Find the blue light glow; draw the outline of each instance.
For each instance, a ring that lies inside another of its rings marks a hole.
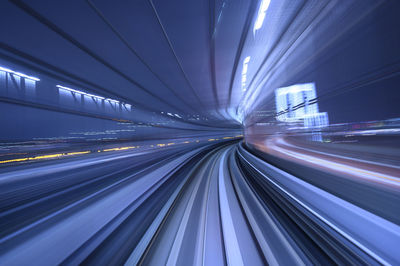
[[[0,71],[2,71],[21,77],[35,81],[40,81],[40,79],[35,77],[29,76],[25,74],[11,70],[12,69],[5,68],[0,66]]]

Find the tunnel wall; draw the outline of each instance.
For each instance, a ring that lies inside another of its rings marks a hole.
[[[260,95],[268,95],[249,113],[245,122],[246,127],[245,134],[249,143],[255,142],[257,139],[278,133],[291,133],[291,128],[302,127],[302,124],[290,123],[283,125],[276,120],[275,97],[274,91],[279,88],[296,84],[315,83],[317,94],[317,100],[320,112],[328,112],[330,124],[349,124],[350,129],[352,124],[379,121],[383,124],[387,124],[386,120],[400,118],[400,109],[397,104],[400,100],[400,94],[398,88],[400,81],[399,71],[400,67],[400,36],[398,32],[397,21],[400,8],[400,2],[396,1],[376,2],[361,1],[357,8],[339,7],[329,12],[318,24],[313,27],[312,31],[276,69],[271,78],[269,83],[262,88]]]

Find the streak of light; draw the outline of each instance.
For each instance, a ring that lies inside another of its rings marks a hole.
[[[114,151],[118,151],[132,149],[137,148],[134,146],[129,146],[125,147],[113,148],[108,149],[104,149],[103,152]]]
[[[286,149],[273,145],[272,149],[279,152],[291,157],[302,160],[306,161],[315,165],[318,165],[332,170],[359,177],[359,178],[373,180],[380,182],[384,180],[389,183],[393,185],[400,186],[400,179],[396,178],[396,177],[385,174],[363,169],[357,167],[339,163],[308,155],[307,155]]]
[[[90,151],[82,151],[78,152],[74,152],[43,155],[31,157],[28,157],[12,159],[0,161],[0,164],[3,164],[17,162],[32,161],[46,159],[50,159],[61,158],[70,156],[88,154],[92,152]],[[128,150],[136,148],[138,148],[141,146],[125,146],[127,147],[122,147],[106,149],[102,150],[97,150],[97,152],[101,152],[118,151]]]
[[[56,85],[57,88],[68,91],[70,92],[79,94],[94,98],[100,100],[108,101],[108,102],[117,104],[121,104],[125,106],[126,108],[131,109],[132,107],[132,105],[125,103],[120,102],[120,101],[109,98],[107,98],[97,95],[86,93],[88,92],[81,91],[67,87],[59,85]]]
[[[67,156],[74,155],[87,154],[91,152],[89,151],[84,151],[80,152],[76,152],[66,153]]]
[[[258,13],[256,21],[254,25],[253,31],[254,35],[256,31],[262,27],[266,15],[266,11],[267,11],[270,4],[270,0],[262,0]]]
[[[242,75],[242,90],[245,91],[246,91],[246,87],[245,89],[247,77],[248,64],[250,60],[250,56],[247,56],[244,60],[243,64]]]
[[[0,164],[16,162],[31,161],[45,159],[49,159],[58,158],[76,155],[87,154],[92,152],[89,151],[84,151],[80,152],[63,153],[55,154],[43,155],[32,157],[28,157],[13,159],[0,161]]]
[[[25,74],[11,70],[12,69],[5,68],[0,66],[0,71],[2,71],[12,74],[25,78],[35,81],[40,81],[40,79],[35,77],[29,76]]]
[[[64,86],[58,85],[56,85],[57,88],[68,91],[73,93],[77,93],[83,95],[87,95],[85,96],[96,98],[102,100],[106,99],[105,98],[100,96],[91,94],[81,91],[69,88]]]

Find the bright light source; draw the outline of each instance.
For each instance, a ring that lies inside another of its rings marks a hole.
[[[56,87],[61,89],[66,90],[71,92],[80,94],[85,95],[86,95],[86,93],[81,91],[69,88],[64,86],[58,85],[56,85]]]
[[[106,98],[103,97],[94,95],[86,93],[83,95],[90,97],[100,99],[102,100]]]
[[[267,11],[270,4],[270,0],[262,0],[258,13],[256,21],[254,25],[253,31],[254,35],[256,31],[262,27],[266,15],[266,11]]]
[[[35,81],[40,81],[40,79],[35,77],[29,76],[22,73],[11,70],[0,66],[0,71],[4,71],[8,73],[12,74],[25,78]]]
[[[93,98],[101,100],[103,100],[107,101],[111,103],[119,104],[122,102],[113,99],[107,98],[100,96],[92,94],[86,93],[86,92],[73,89],[64,86],[58,85],[56,85],[57,88],[79,94],[87,96]],[[130,104],[122,103],[124,105],[128,108],[130,109],[132,107]]]
[[[270,4],[270,0],[263,0],[260,8],[261,12],[264,12],[264,14],[267,10]]]
[[[250,61],[251,57],[249,56],[248,56],[244,59],[243,63],[242,74],[242,90],[245,91],[246,91],[245,85],[246,87],[247,74],[248,68],[248,64]]]
[[[314,85],[308,84],[297,84],[287,87],[280,88],[276,90],[276,94],[278,95],[295,94],[299,92],[306,91],[315,91]]]
[[[104,100],[118,104],[121,103],[119,101],[108,98],[107,98]]]
[[[246,64],[244,64],[242,72],[242,74],[246,74],[247,72],[248,65]]]
[[[296,84],[286,87],[279,88],[275,90],[276,112],[277,113],[276,120],[284,122],[298,122],[303,121],[305,128],[322,127],[328,126],[329,124],[328,114],[325,112],[319,112],[319,107],[318,107],[315,83],[306,83],[304,84]]]

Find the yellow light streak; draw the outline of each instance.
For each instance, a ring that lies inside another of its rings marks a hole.
[[[62,153],[56,154],[42,155],[33,157],[29,157],[13,159],[0,161],[0,164],[16,162],[28,161],[32,161],[44,159],[49,159],[65,157],[69,156],[85,154],[90,153],[90,151],[83,151],[81,152]]]
[[[26,161],[30,159],[28,158],[21,158],[17,159],[12,159],[8,160],[0,161],[0,163],[4,163],[17,162]]]
[[[133,146],[128,146],[128,147],[112,148],[108,149],[104,149],[103,152],[114,151],[118,151],[132,149],[136,148]]]
[[[64,154],[67,156],[75,155],[86,154],[90,153],[90,151],[83,151],[81,152],[74,152]]]

